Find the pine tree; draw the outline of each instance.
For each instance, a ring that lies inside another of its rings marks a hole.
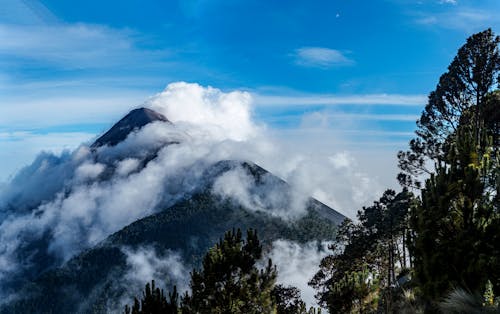
[[[491,276],[496,283],[496,289],[500,288],[500,280],[498,257],[500,253],[498,241],[500,236],[498,225],[500,221],[498,202],[498,182],[496,192],[488,189],[487,183],[489,177],[494,176],[497,183],[499,179],[498,162],[498,154],[491,160],[492,140],[483,138],[484,143],[491,143],[480,145],[476,142],[475,126],[463,125],[458,128],[447,156],[447,165],[438,167],[436,171],[426,182],[426,186],[422,193],[422,201],[412,216],[412,226],[416,234],[413,251],[415,258],[415,274],[424,296],[431,300],[436,300],[443,296],[453,287],[459,286],[472,291],[479,291]]]
[[[152,280],[151,285],[147,283],[143,292],[142,298],[140,302],[137,298],[134,298],[134,303],[131,308],[126,304],[125,310],[125,314],[178,314],[178,295],[175,285],[173,289],[173,292],[169,293],[169,300],[168,302],[163,290],[155,286],[155,282],[156,281]]]
[[[321,260],[320,268],[309,284],[318,290],[317,298],[321,305],[327,307],[330,313],[371,312],[381,308],[388,313],[391,311],[393,300],[392,291],[399,274],[405,271],[406,261],[410,258],[406,257],[407,247],[408,216],[414,201],[413,194],[404,189],[400,194],[392,190],[387,190],[378,201],[358,212],[359,223],[355,224],[348,219],[339,227],[335,243],[330,246],[334,253]]]
[[[322,310],[313,308],[311,307],[308,311],[305,303],[300,296],[300,292],[297,288],[293,287],[286,287],[282,285],[276,285],[272,291],[272,296],[273,300],[276,305],[276,314],[320,314]]]
[[[459,125],[466,123],[474,128],[474,138],[478,144],[484,130],[484,126],[481,122],[491,117],[489,113],[494,112],[498,113],[498,102],[488,102],[489,95],[498,84],[500,69],[500,55],[498,47],[500,38],[493,33],[491,29],[487,29],[468,38],[466,43],[458,51],[457,55],[449,66],[448,71],[441,76],[435,91],[430,93],[426,107],[417,123],[416,137],[409,142],[409,151],[402,151],[398,152],[399,166],[402,172],[398,175],[398,179],[402,185],[420,188],[421,184],[419,177],[425,174],[430,175],[433,171],[433,164],[441,165],[445,161],[451,140]]]
[[[126,306],[125,314],[147,314],[181,313],[185,314],[206,313],[251,313],[302,314],[321,314],[313,308],[307,309],[305,303],[301,300],[299,291],[293,287],[283,287],[275,284],[277,272],[270,259],[262,270],[257,267],[263,256],[262,247],[255,231],[251,229],[247,231],[247,236],[244,240],[240,229],[227,232],[221,240],[207,252],[204,258],[201,270],[194,270],[191,274],[191,293],[186,292],[178,303],[179,296],[174,286],[173,293],[169,293],[169,302],[161,289],[155,287],[155,283],[147,284],[140,303],[135,297],[133,307]]]
[[[262,257],[262,247],[255,231],[248,230],[246,241],[242,240],[242,232],[238,229],[237,231],[227,232],[223,238],[206,255],[203,261],[203,266],[200,271],[194,270],[191,277],[191,295],[186,294],[182,299],[182,313],[271,313],[274,306],[271,296],[271,292],[274,286],[276,278],[276,268],[269,259],[266,268],[259,270],[256,266],[257,261]]]

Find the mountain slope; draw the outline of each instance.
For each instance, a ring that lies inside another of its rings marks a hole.
[[[130,267],[127,263],[127,249],[153,248],[160,253],[175,252],[180,255],[187,268],[198,267],[202,256],[208,248],[215,244],[225,231],[235,228],[245,229],[252,228],[258,230],[259,236],[268,247],[276,239],[286,239],[298,242],[333,240],[336,227],[346,218],[334,210],[312,198],[303,197],[285,182],[252,162],[235,160],[223,160],[205,164],[192,172],[204,171],[194,177],[184,178],[182,172],[172,174],[175,180],[162,183],[164,189],[185,186],[189,187],[174,194],[166,192],[167,198],[158,202],[152,214],[136,221],[109,236],[98,244],[75,256],[63,265],[55,269],[48,263],[50,243],[54,233],[49,230],[43,239],[33,242],[23,254],[30,257],[36,271],[27,278],[22,278],[16,288],[17,294],[15,299],[0,308],[0,313],[105,313],[111,310],[121,310],[121,303],[129,288],[123,281]],[[171,125],[165,117],[147,109],[142,108],[134,110],[117,123],[91,146],[94,160],[100,160],[101,147],[120,144],[130,134],[155,121],[163,121]],[[106,162],[100,161],[105,170],[85,186],[93,186],[97,183],[114,182],[119,162],[108,158]],[[154,170],[162,171],[158,148],[154,147],[151,151],[143,153],[133,173],[138,173],[156,163]],[[168,149],[160,154],[174,152],[179,143],[172,140]],[[32,258],[33,254],[40,254],[40,258]],[[238,193],[231,194],[236,185]],[[226,183],[227,178],[237,180]]]
[[[95,247],[73,258],[61,268],[47,272],[30,284],[24,287],[21,294],[31,296],[17,301],[2,309],[1,313],[25,312],[40,313],[47,311],[55,313],[105,313],[112,309],[119,309],[119,302],[125,291],[123,286],[117,283],[127,272],[127,259],[123,249],[137,249],[143,247],[152,247],[161,252],[168,250],[180,253],[185,263],[191,267],[197,267],[207,249],[216,243],[225,231],[235,228],[245,229],[252,228],[258,230],[259,236],[267,247],[276,239],[285,239],[299,242],[333,240],[337,225],[343,220],[343,216],[312,198],[308,201],[306,215],[294,221],[288,221],[263,211],[255,211],[244,208],[233,200],[214,195],[208,187],[194,195],[161,212],[139,220],[112,235]],[[257,187],[264,176],[270,176],[268,172],[254,164],[225,161],[217,164],[206,173],[213,176],[216,172],[219,176],[239,166],[244,167],[255,180]],[[288,184],[273,176],[285,188]],[[333,221],[326,217],[336,217]]]

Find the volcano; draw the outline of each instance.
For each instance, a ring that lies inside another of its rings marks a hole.
[[[201,259],[206,250],[215,244],[225,231],[237,228],[244,230],[251,228],[256,229],[265,246],[269,248],[275,240],[285,239],[301,243],[313,241],[333,241],[337,227],[346,217],[312,197],[304,198],[304,213],[293,218],[277,214],[293,206],[292,202],[297,192],[286,182],[253,162],[246,160],[203,161],[202,166],[189,166],[174,174],[167,174],[173,179],[160,185],[164,190],[153,208],[144,209],[145,215],[123,226],[100,241],[85,247],[70,258],[62,261],[53,255],[53,243],[59,235],[56,229],[49,229],[41,234],[31,234],[24,240],[28,243],[20,247],[14,256],[29,259],[27,270],[13,275],[14,280],[6,280],[2,290],[15,292],[11,300],[1,306],[0,313],[106,313],[113,310],[121,311],[121,300],[129,288],[116,282],[125,277],[128,270],[126,250],[148,247],[160,252],[177,252],[186,266],[196,268],[200,266]],[[139,174],[154,166],[159,175],[164,168],[159,156],[167,156],[183,143],[171,141],[161,150],[156,147],[135,157],[133,171],[122,172],[124,161],[131,158],[119,154],[103,156],[105,149],[111,150],[151,123],[159,123],[171,128],[176,128],[166,117],[150,109],[140,108],[132,111],[89,146],[89,160],[101,162],[87,169],[85,180],[68,180],[62,188],[62,192],[52,197],[55,199],[70,195],[82,187],[111,186],[118,180],[127,180],[128,184],[133,184]],[[219,181],[235,173],[245,178],[246,193],[252,203],[242,203],[239,199],[215,192]],[[32,212],[42,216],[46,207],[41,206]],[[197,175],[189,177],[184,174],[190,171]],[[75,172],[82,173],[82,165]],[[85,224],[77,224],[81,228],[85,228]]]

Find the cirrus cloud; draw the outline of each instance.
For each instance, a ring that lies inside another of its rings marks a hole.
[[[325,68],[329,68],[337,66],[342,66],[355,64],[353,60],[347,57],[346,57],[344,53],[338,50],[329,48],[321,47],[302,47],[295,50],[294,54],[295,60],[295,64],[305,67]]]

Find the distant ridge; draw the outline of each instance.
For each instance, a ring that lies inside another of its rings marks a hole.
[[[126,139],[127,136],[133,131],[139,129],[148,124],[157,121],[170,122],[165,116],[157,112],[147,108],[139,108],[131,111],[103,135],[96,140],[91,146],[91,148],[96,148],[107,145],[108,146],[113,146]]]

